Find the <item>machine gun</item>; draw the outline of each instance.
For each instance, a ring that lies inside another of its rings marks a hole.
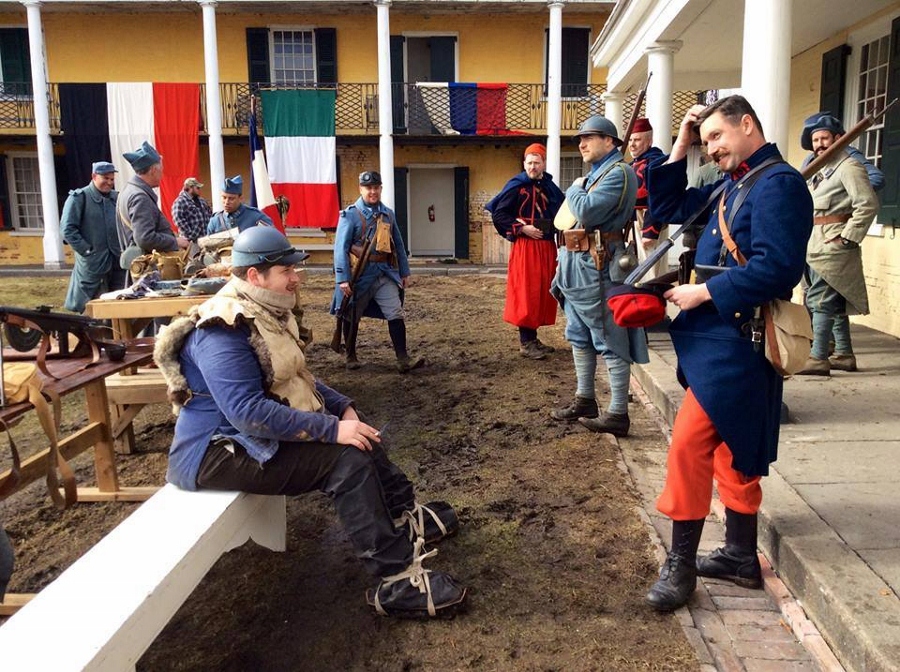
[[[99,360],[101,348],[106,351],[108,357],[115,362],[124,358],[126,351],[126,343],[109,338],[112,329],[103,321],[78,315],[51,312],[48,306],[40,306],[36,311],[17,307],[0,306],[0,320],[3,324],[6,337],[12,348],[20,352],[28,352],[39,346],[37,357],[37,365],[42,372],[51,377],[56,378],[47,370],[45,361],[50,352],[50,337],[52,336],[58,341],[58,351],[50,356],[63,357],[73,357],[91,354],[93,363]],[[69,334],[78,339],[74,349],[70,348]]]

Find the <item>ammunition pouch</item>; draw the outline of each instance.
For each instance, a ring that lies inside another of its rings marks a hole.
[[[714,265],[708,265],[694,264],[695,280],[696,284],[701,284],[706,282],[711,278],[721,274],[727,270],[727,267]]]

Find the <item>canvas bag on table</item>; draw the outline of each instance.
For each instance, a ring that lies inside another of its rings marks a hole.
[[[52,410],[42,392],[42,384],[36,364],[28,362],[3,362],[3,385],[5,397],[8,404],[13,404],[29,401],[34,407],[42,427],[50,442],[50,448],[47,458],[47,471],[46,480],[49,492],[54,503],[58,508],[63,509],[76,501],[77,497],[74,474],[58,448],[58,432],[61,412],[59,396],[53,392],[47,391],[52,403]],[[12,457],[12,467],[8,476],[0,484],[0,498],[13,491],[20,481],[20,459],[17,447],[5,423],[0,422],[0,428],[6,431],[9,440]],[[65,495],[61,494],[57,468],[62,476]]]
[[[775,299],[760,307],[765,328],[764,340],[766,357],[776,371],[783,376],[790,376],[803,369],[810,354],[813,335],[810,316],[805,306],[781,299]],[[740,251],[731,236],[724,216],[725,194],[719,202],[718,215],[719,223],[724,242],[734,259],[742,266],[746,264],[746,259]],[[733,208],[729,218],[735,216]]]

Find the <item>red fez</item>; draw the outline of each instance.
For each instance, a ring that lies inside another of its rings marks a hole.
[[[633,128],[633,132],[636,133],[644,132],[653,130],[651,124],[647,118],[637,118]]]
[[[546,160],[546,148],[543,144],[537,143],[533,143],[526,147],[524,152],[524,156],[531,154],[536,154],[542,157],[542,159]]]

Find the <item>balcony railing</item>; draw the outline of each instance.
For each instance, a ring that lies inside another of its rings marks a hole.
[[[394,83],[392,87],[392,134],[399,136],[431,136],[547,134],[548,103],[545,84],[515,83],[499,85],[412,83]],[[373,136],[379,133],[378,85],[374,83],[340,83],[319,86],[336,90],[335,126],[337,136]],[[562,134],[572,134],[587,116],[605,113],[604,96],[606,85],[563,84],[560,114]],[[276,86],[247,83],[221,83],[220,88],[222,127],[225,134],[238,135],[247,133],[252,98],[262,88],[298,88],[293,86]],[[0,83],[0,129],[34,130],[34,109],[31,85],[26,83]],[[673,101],[673,120],[677,123],[704,92],[683,91],[675,93]],[[60,133],[59,92],[56,84],[50,83],[48,87],[51,133]],[[201,84],[201,120],[204,132],[208,132],[205,87]],[[637,96],[632,94],[623,102],[623,116],[629,118]],[[262,131],[264,110],[260,105],[258,112],[258,128]]]

